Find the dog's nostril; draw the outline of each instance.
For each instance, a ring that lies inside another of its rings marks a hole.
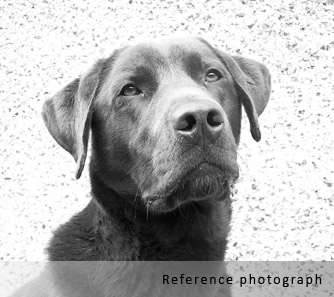
[[[178,130],[185,131],[189,131],[193,130],[196,125],[196,118],[192,115],[186,115],[183,120],[179,123],[178,128]]]
[[[220,112],[213,110],[215,111],[210,111],[207,116],[207,123],[212,127],[216,127],[223,123],[223,121],[222,114]]]

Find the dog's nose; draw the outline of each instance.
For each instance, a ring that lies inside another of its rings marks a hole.
[[[207,139],[212,142],[219,138],[223,130],[223,124],[224,118],[222,109],[215,103],[210,101],[205,100],[201,101],[195,102],[190,102],[177,107],[174,111],[172,115],[172,121],[173,127],[177,133],[193,144],[197,144]]]

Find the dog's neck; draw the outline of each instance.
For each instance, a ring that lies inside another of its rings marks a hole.
[[[196,203],[190,203],[175,211],[163,214],[154,214],[147,212],[144,205],[140,205],[140,201],[135,201],[135,197],[122,197],[113,189],[104,184],[97,174],[90,171],[93,201],[96,206],[96,214],[100,218],[94,222],[99,222],[99,228],[103,231],[105,236],[110,238],[112,233],[115,238],[114,230],[108,230],[108,221],[113,221],[113,225],[117,224],[120,228],[119,232],[128,232],[134,241],[132,244],[137,245],[141,252],[134,257],[135,258],[146,260],[156,260],[149,257],[154,253],[150,249],[155,247],[162,251],[160,260],[221,260],[224,255],[222,254],[225,248],[230,215],[230,199],[221,202],[211,201]],[[199,250],[203,250],[203,259],[198,259]],[[146,242],[142,244],[143,237]],[[196,258],[192,259],[192,253]]]

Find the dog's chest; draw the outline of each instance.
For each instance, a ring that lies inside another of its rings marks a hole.
[[[168,225],[163,222],[164,228],[156,224],[148,228],[145,224],[143,227],[137,234],[138,238],[139,248],[138,256],[139,260],[152,261],[218,261],[223,260],[226,246],[226,230],[220,226],[216,226],[212,222],[210,228],[203,226],[201,227],[196,225],[192,226],[180,224],[172,224]]]

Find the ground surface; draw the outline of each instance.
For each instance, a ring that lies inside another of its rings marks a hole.
[[[263,138],[260,143],[253,142],[249,132],[248,122],[244,120],[239,155],[241,176],[234,199],[232,229],[227,256],[227,260],[334,260],[334,90],[333,86],[334,60],[334,1],[199,1],[60,1],[12,1],[1,1],[0,88],[0,159],[1,163],[0,196],[0,260],[45,260],[43,250],[54,229],[89,202],[87,167],[79,182],[74,179],[75,164],[72,157],[58,146],[46,130],[40,116],[42,102],[84,71],[100,57],[109,55],[114,49],[129,43],[140,36],[157,37],[179,33],[200,35],[228,53],[237,54],[264,62],[271,71],[273,88],[271,99],[260,120]]]

